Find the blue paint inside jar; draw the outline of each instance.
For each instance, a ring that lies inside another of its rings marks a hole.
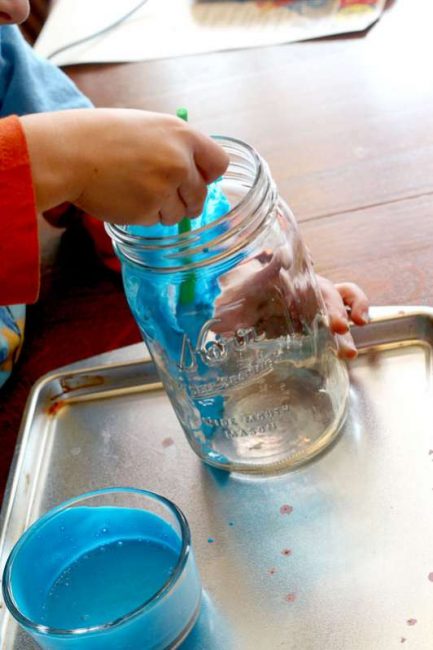
[[[141,329],[146,337],[156,338],[171,358],[178,360],[182,339],[185,332],[193,340],[197,339],[202,322],[212,318],[214,314],[214,303],[221,290],[216,280],[202,272],[193,272],[189,278],[193,278],[194,288],[192,300],[186,303],[181,300],[181,284],[174,285],[170,274],[134,271],[139,276],[139,286],[136,281],[136,274],[131,282],[126,270],[124,273],[124,282],[127,299]],[[201,216],[191,220],[191,232],[215,222],[230,211],[230,204],[219,183],[215,182],[208,187],[208,192]],[[126,226],[125,231],[132,235],[148,238],[155,238],[155,254],[158,258],[158,265],[162,267],[171,263],[164,259],[164,249],[158,256],[158,238],[178,236],[178,226],[165,226],[157,224],[152,226]],[[222,224],[217,229],[223,233],[227,226]],[[216,234],[213,229],[209,237],[215,238]],[[199,312],[201,318],[196,318]]]
[[[215,301],[222,292],[216,275],[199,270],[192,271],[187,278],[192,282],[191,301],[182,300],[182,283],[173,282],[171,273],[155,273],[146,269],[133,268],[123,264],[123,274],[125,291],[130,307],[139,327],[153,354],[156,348],[168,359],[168,365],[164,363],[156,365],[167,366],[168,374],[172,379],[179,373],[178,368],[185,334],[193,346],[197,343],[203,323],[215,317]],[[191,232],[214,223],[230,211],[231,205],[221,186],[220,180],[208,186],[208,192],[201,216],[191,220]],[[206,423],[222,417],[224,409],[224,398],[216,395],[212,400],[190,398],[201,418],[201,431],[204,437],[202,445],[206,449],[214,434],[214,426]],[[125,231],[132,235],[148,238],[155,238],[155,258],[159,267],[170,264],[164,260],[164,247],[158,258],[158,245],[163,242],[157,238],[178,236],[178,225],[168,226],[158,224],[151,226],[126,226]],[[227,230],[229,224],[221,223],[204,235],[202,240],[205,244]],[[198,360],[197,376],[206,376],[208,369]],[[187,374],[183,374],[185,389],[190,392]],[[203,246],[203,254],[205,259],[209,252],[209,247]],[[166,376],[165,386],[170,395],[169,382]],[[224,463],[222,455],[217,459]],[[208,454],[215,453],[210,448]]]

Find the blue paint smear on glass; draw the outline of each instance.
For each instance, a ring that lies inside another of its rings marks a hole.
[[[155,342],[158,348],[163,350],[169,362],[168,372],[171,377],[176,377],[179,371],[178,366],[186,335],[192,346],[191,350],[183,348],[186,362],[193,356],[193,349],[197,342],[203,324],[213,318],[215,301],[221,292],[217,275],[197,270],[191,271],[186,277],[186,282],[192,283],[193,291],[189,300],[182,299],[182,282],[173,282],[173,274],[153,272],[126,264],[123,267],[125,289],[130,306],[144,337],[150,343]],[[216,181],[208,187],[208,193],[201,216],[191,220],[191,232],[213,223],[230,211],[230,203],[221,188],[220,182]],[[224,409],[224,397],[216,395],[209,399],[192,399],[201,416],[204,445],[213,438],[214,426],[205,423],[222,417]],[[159,267],[169,266],[171,262],[158,251],[158,238],[174,236],[178,236],[178,226],[165,226],[158,224],[151,226],[127,226],[126,231],[132,235],[155,239],[155,259]],[[224,223],[211,229],[209,240],[223,234],[229,226]],[[199,376],[207,375],[208,369],[196,354],[197,368],[194,373]],[[188,388],[188,375],[184,373],[183,378]],[[206,234],[202,234],[201,244],[206,243]],[[218,461],[225,462],[222,456]]]

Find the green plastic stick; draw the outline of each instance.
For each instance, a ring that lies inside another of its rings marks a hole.
[[[178,232],[180,233],[191,232],[191,220],[186,217],[178,224]],[[183,121],[188,122],[188,112],[186,108],[182,107],[177,109],[176,113],[177,117],[183,120]]]
[[[192,275],[183,281],[180,287],[180,303],[184,305],[190,304],[194,301],[195,289],[195,280],[193,275]],[[178,233],[180,234],[190,232],[192,228],[190,219],[186,217],[178,223]],[[176,113],[177,117],[187,122],[188,120],[188,113],[187,109],[182,107],[182,108],[177,109]]]
[[[180,108],[178,108],[176,112],[177,117],[181,119],[186,122],[188,122],[188,111],[186,108],[182,107]]]

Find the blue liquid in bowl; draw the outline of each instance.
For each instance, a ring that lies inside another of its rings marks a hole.
[[[65,568],[49,589],[43,608],[42,622],[51,627],[62,628],[75,628],[102,625],[108,621],[113,621],[134,610],[157,594],[174,572],[178,560],[180,548],[180,539],[167,530],[167,537],[171,534],[173,546],[152,536],[152,528],[159,523],[153,515],[148,515],[147,528],[147,537],[136,537],[128,538],[124,536],[116,541],[111,538],[109,542],[86,552]]]
[[[188,556],[181,579],[176,582],[183,542],[170,524],[152,512],[129,508],[79,506],[61,511],[52,518],[38,522],[23,541],[13,560],[11,575],[11,590],[18,609],[30,620],[52,629],[49,635],[27,628],[44,648],[77,647],[84,650],[104,649],[141,650],[145,648],[164,648],[180,636],[197,614],[200,598],[200,583],[192,555]],[[55,631],[87,629],[75,639]],[[87,628],[102,626],[102,629],[92,631]]]

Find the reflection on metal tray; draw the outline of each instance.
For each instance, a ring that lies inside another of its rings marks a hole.
[[[149,361],[129,361],[141,346],[98,357],[99,367],[89,368],[89,361],[39,380],[29,401],[1,515],[0,562],[2,568],[10,548],[25,528],[42,512],[62,500],[90,489],[113,485],[132,485],[153,490],[172,499],[183,509],[189,521],[206,593],[205,603],[198,625],[183,646],[184,650],[277,650],[388,650],[405,644],[412,650],[429,650],[433,645],[433,469],[432,378],[433,309],[423,308],[378,308],[370,325],[354,332],[363,353],[351,366],[351,410],[341,438],[322,457],[294,472],[269,478],[228,475],[203,466],[190,449]],[[0,647],[4,650],[29,650],[36,647],[11,621],[0,601]]]

